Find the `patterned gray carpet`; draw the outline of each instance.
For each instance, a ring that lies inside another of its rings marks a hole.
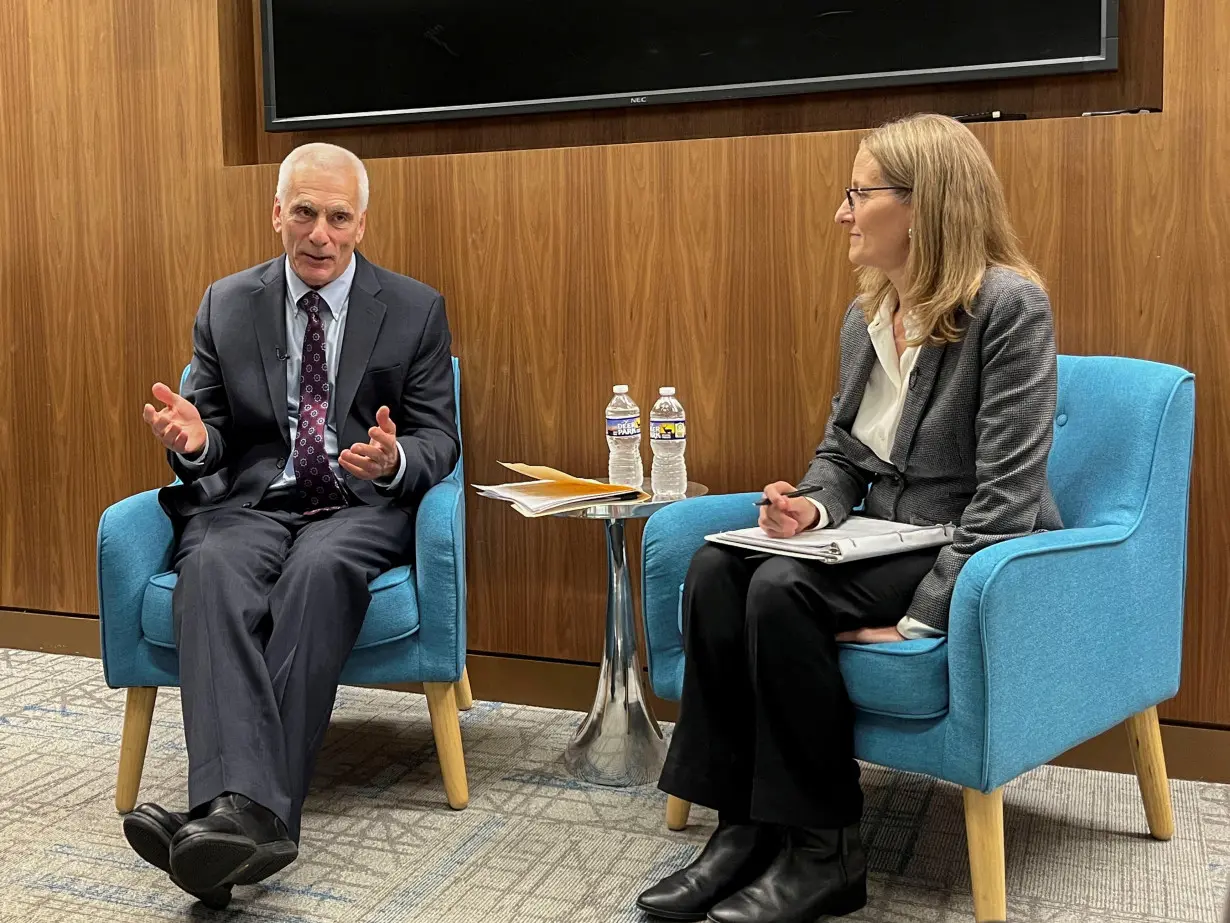
[[[240,889],[226,913],[207,912],[128,851],[112,804],[124,695],[106,688],[97,661],[0,650],[0,919],[34,923],[75,920],[103,923],[190,918],[374,923],[480,921],[607,923],[642,921],[631,901],[644,884],[684,863],[705,839],[714,816],[698,809],[687,834],[671,834],[663,825],[664,798],[653,788],[614,791],[570,780],[559,758],[579,716],[572,713],[478,702],[462,719],[472,798],[468,811],[452,812],[445,805],[423,697],[375,690],[343,688],[306,815],[300,861],[266,885]],[[1177,837],[1165,844],[1150,841],[1133,777],[1046,767],[1007,788],[1006,815],[1010,920],[1036,923],[1214,922],[1230,864],[1230,787],[1174,782]],[[865,834],[872,860],[871,905],[849,920],[912,923],[964,923],[972,919],[960,793],[928,779],[867,768]],[[141,796],[180,808],[186,763],[177,697],[165,689],[159,699]]]

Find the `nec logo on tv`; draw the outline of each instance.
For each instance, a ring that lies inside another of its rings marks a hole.
[[[632,104],[638,104],[645,103],[649,100],[647,96],[637,96],[629,98]]]

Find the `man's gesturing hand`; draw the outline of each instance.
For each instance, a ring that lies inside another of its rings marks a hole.
[[[391,419],[388,406],[381,406],[377,412],[377,425],[369,429],[370,442],[366,443],[356,443],[339,454],[339,464],[356,477],[366,480],[389,478],[397,473],[400,463],[400,457],[396,439],[396,427]]]
[[[165,406],[159,410],[147,402],[143,409],[143,418],[164,447],[174,452],[190,456],[200,452],[206,441],[206,430],[196,407],[186,399],[176,393],[159,381],[152,386],[153,397]]]

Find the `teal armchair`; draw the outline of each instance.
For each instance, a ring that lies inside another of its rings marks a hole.
[[[1006,919],[1002,789],[1010,780],[1122,722],[1126,724],[1150,832],[1159,840],[1171,837],[1173,823],[1156,707],[1179,689],[1186,567],[1188,501],[1194,420],[1194,378],[1181,368],[1126,358],[1060,356],[1057,412],[1047,474],[1066,528],[999,543],[972,556],[960,574],[951,603],[948,637],[877,645],[843,645],[839,661],[856,712],[855,751],[860,760],[940,778],[963,787],[976,917],[980,922]],[[706,533],[755,525],[758,493],[703,497],[667,506],[647,521],[643,544],[643,613],[652,688],[663,699],[679,700],[684,668],[680,593],[688,565]],[[668,802],[668,824],[675,830],[686,824],[689,805],[672,798]]]
[[[381,574],[369,586],[373,598],[340,682],[359,685],[421,682],[425,691],[448,801],[455,810],[467,807],[469,797],[458,712],[471,706],[471,693],[465,668],[466,634],[465,513],[463,465],[460,457],[453,471],[424,495],[416,513],[414,561]],[[171,610],[171,595],[177,576],[170,570],[173,538],[171,523],[159,503],[154,489],[121,500],[103,512],[98,528],[97,565],[102,656],[105,679],[110,687],[128,689],[116,794],[116,809],[125,814],[136,804],[158,686],[178,686],[178,662]],[[454,357],[454,381],[459,409],[460,370]]]

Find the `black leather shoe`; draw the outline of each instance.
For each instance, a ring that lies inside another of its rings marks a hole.
[[[170,858],[172,875],[188,890],[198,892],[234,884],[251,884],[263,880],[290,864],[297,856],[297,845],[290,838],[285,824],[269,810],[244,796],[228,793],[213,799],[204,817],[186,822],[171,841]]]
[[[186,893],[200,901],[207,908],[215,910],[224,910],[229,904],[232,897],[232,886],[228,885],[211,888],[200,891],[191,890],[181,882],[172,871],[169,875],[170,881]]]
[[[170,848],[171,840],[188,819],[186,814],[170,812],[153,803],[145,803],[138,806],[131,812],[124,816],[122,824],[124,834],[130,846],[141,858],[158,869],[170,872]]]
[[[787,828],[785,847],[763,875],[738,893],[716,905],[708,914],[710,923],[814,923],[826,916],[842,916],[863,908],[866,903],[866,860],[861,843],[858,825],[841,829],[819,829]]]
[[[777,828],[754,823],[733,823],[721,820],[697,860],[642,893],[637,900],[637,906],[644,912],[663,919],[675,921],[703,921],[711,908],[753,881],[767,868],[781,849],[782,841]]]
[[[122,824],[126,839],[135,852],[148,863],[171,874],[170,849],[172,839],[189,819],[186,814],[167,811],[155,803],[146,803],[138,806],[124,817]],[[210,889],[199,892],[190,891],[172,874],[171,881],[211,909],[224,909],[230,902],[231,890],[230,886]]]

